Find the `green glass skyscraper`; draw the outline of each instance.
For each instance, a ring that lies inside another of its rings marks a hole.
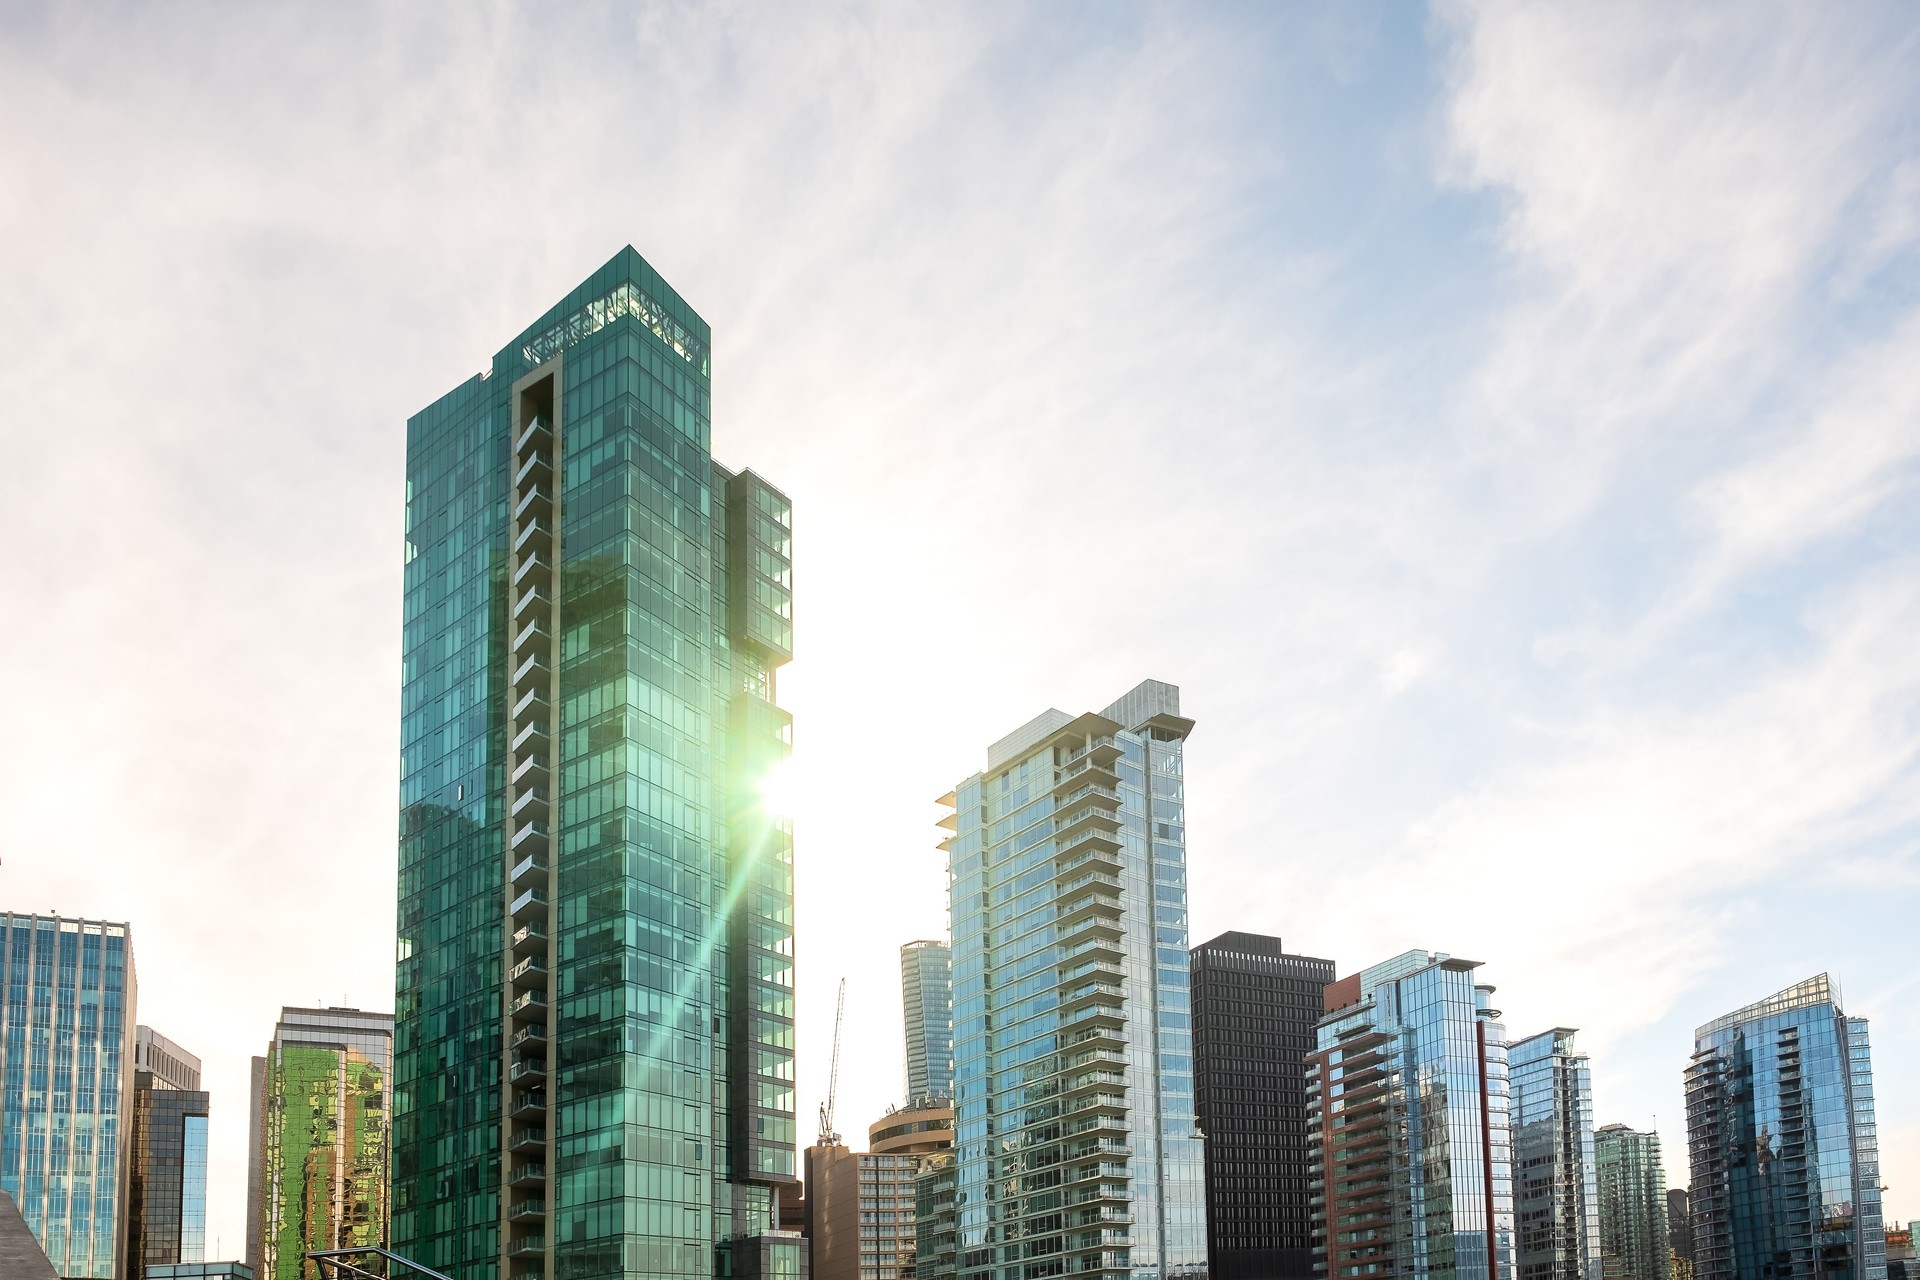
[[[629,247],[496,353],[490,367],[409,419],[392,1248],[461,1280],[577,1280],[634,1275],[799,1278],[801,1239],[778,1232],[778,1195],[794,1182],[792,848],[790,828],[763,803],[761,784],[789,753],[790,717],[776,705],[775,673],[791,656],[790,503],[751,471],[729,472],[710,456],[709,326]]]

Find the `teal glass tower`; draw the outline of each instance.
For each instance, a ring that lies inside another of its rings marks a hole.
[[[1194,721],[1181,715],[1177,687],[1147,680],[1100,713],[1072,715],[1052,708],[988,748],[987,766],[944,796],[950,875],[955,1131],[955,1169],[924,1187],[931,1205],[951,1194],[953,1228],[930,1226],[922,1273],[971,1280],[1032,1280],[1069,1274],[1095,1280],[1161,1280],[1206,1276],[1204,1154],[1195,1116],[1186,891],[1183,750]]]
[[[729,472],[710,455],[709,326],[629,247],[507,344],[486,369],[410,418],[408,428],[391,1248],[460,1280],[584,1280],[635,1275],[799,1278],[802,1241],[777,1230],[779,1194],[794,1182],[792,845],[789,825],[763,803],[761,783],[789,754],[790,717],[776,705],[776,672],[791,657],[791,506],[752,471]]]

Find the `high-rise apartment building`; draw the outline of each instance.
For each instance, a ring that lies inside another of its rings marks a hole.
[[[1306,1065],[1316,1047],[1315,1028],[1324,1011],[1324,990],[1335,978],[1333,961],[1287,953],[1279,937],[1230,931],[1191,949],[1196,1110],[1204,1140],[1210,1280],[1311,1280],[1313,1270],[1309,1130],[1306,1114]]]
[[[709,326],[629,247],[494,354],[490,366],[408,420],[393,1248],[458,1280],[580,1280],[627,1275],[760,1277],[805,1265],[800,1237],[777,1231],[779,1196],[795,1184],[792,841],[787,821],[766,804],[764,783],[789,754],[790,718],[776,703],[776,673],[792,654],[790,503],[756,474],[717,466],[710,450]]]
[[[1199,1275],[1205,1271],[1204,1172],[1193,1108],[1182,746],[1194,722],[1181,716],[1177,688],[1149,680],[1101,712],[1073,716],[1051,709],[988,748],[987,766],[946,795],[953,960],[958,1275],[964,1280],[1030,1280],[1064,1274],[1150,1278]]]
[[[1589,1059],[1573,1048],[1574,1029],[1556,1028],[1510,1044],[1508,1051],[1517,1280],[1601,1280],[1602,1270]]]
[[[1823,973],[1700,1027],[1685,1076],[1696,1280],[1742,1280],[1817,1276],[1848,1280],[1884,1280],[1885,1244],[1867,1019],[1845,1016],[1838,986]]]
[[[916,1280],[916,1179],[929,1160],[952,1151],[953,1111],[942,1101],[890,1111],[869,1127],[869,1152],[854,1152],[837,1144],[815,1146],[808,1150],[811,1272],[812,1280]]]
[[[1594,1137],[1599,1206],[1601,1252],[1606,1280],[1670,1280],[1665,1178],[1658,1133],[1637,1131],[1619,1123],[1597,1129]]]
[[[200,1088],[201,1060],[150,1027],[137,1026],[135,1044],[135,1081],[129,1129],[129,1178],[125,1196],[127,1253],[120,1280],[146,1280],[156,1266],[204,1262],[206,1218],[209,1095]]]
[[[1389,1280],[1512,1280],[1514,1246],[1505,1032],[1490,1002],[1493,987],[1475,983],[1478,962],[1415,950],[1337,981],[1326,989],[1327,1012],[1317,1027],[1317,1048],[1308,1069],[1308,1115],[1313,1131],[1316,1254],[1330,1280],[1373,1277]]]
[[[57,1273],[68,1280],[113,1277],[125,1247],[126,1120],[132,1110],[136,980],[128,925],[47,915],[0,913],[0,986],[6,1001],[0,1008],[0,1181]]]
[[[915,941],[901,947],[901,966],[907,1078],[907,1101],[912,1102],[951,1097],[953,1077],[951,954],[948,944],[935,941]]]
[[[249,1186],[249,1260],[260,1280],[315,1280],[315,1269],[303,1258],[307,1251],[386,1245],[394,1020],[390,1015],[343,1008],[284,1008],[264,1059],[256,1059],[255,1079],[260,1087],[250,1110],[250,1171],[258,1169],[258,1186]]]

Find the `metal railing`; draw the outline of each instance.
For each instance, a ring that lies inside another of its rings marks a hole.
[[[452,1280],[445,1274],[409,1260],[384,1248],[367,1246],[356,1248],[310,1251],[305,1254],[305,1259],[314,1263],[323,1280],[402,1280],[409,1275],[424,1277],[428,1280]]]

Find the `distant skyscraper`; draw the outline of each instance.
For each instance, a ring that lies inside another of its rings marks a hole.
[[[1414,950],[1331,984],[1307,1080],[1315,1159],[1315,1245],[1332,1280],[1377,1276],[1383,1280],[1512,1280],[1514,1243],[1506,1044],[1488,986],[1474,983],[1479,963]]]
[[[132,1111],[136,986],[129,927],[125,924],[0,912],[0,979],[7,997],[0,1016],[0,1187],[11,1197],[58,1274],[70,1280],[113,1277],[125,1246],[123,1191],[129,1159],[123,1121]]]
[[[1615,1123],[1597,1130],[1594,1136],[1599,1201],[1600,1241],[1605,1280],[1670,1280],[1665,1178],[1658,1133],[1637,1131]]]
[[[901,947],[901,962],[907,1074],[907,1100],[911,1102],[952,1096],[951,952],[946,943],[917,940]]]
[[[249,1124],[262,1180],[257,1194],[250,1188],[249,1205],[259,1207],[248,1233],[259,1240],[259,1280],[312,1280],[303,1255],[308,1251],[386,1244],[393,1043],[392,1015],[349,1009],[285,1008],[262,1065],[263,1097]]]
[[[954,807],[949,837],[955,1040],[957,1268],[961,1280],[1026,1280],[1052,1274],[1149,1278],[1200,1275],[1206,1264],[1202,1149],[1193,1114],[1182,745],[1194,722],[1180,715],[1177,688],[1149,680],[1103,711],[1075,716],[1051,709],[988,748],[987,769],[964,780],[944,801]]]
[[[1557,1028],[1511,1044],[1508,1051],[1518,1280],[1602,1280],[1590,1070],[1587,1057],[1573,1050],[1573,1029]]]
[[[792,719],[777,703],[777,672],[792,656],[791,504],[756,474],[718,466],[710,449],[709,325],[636,253],[627,247],[492,356],[489,366],[408,420],[393,1236],[396,1252],[461,1280],[778,1275],[803,1264],[802,1241],[778,1232],[778,1196],[795,1186],[792,836],[766,785],[788,756]]]
[[[207,1179],[209,1095],[200,1089],[201,1060],[147,1026],[138,1026],[135,1045],[135,1084],[129,1131],[129,1178],[127,1190],[126,1262],[120,1280],[147,1280],[156,1266],[204,1262]]]
[[[1845,1016],[1838,987],[1822,974],[1699,1027],[1686,1079],[1695,1280],[1752,1280],[1756,1277],[1820,1276],[1840,1280],[1883,1280],[1886,1263],[1867,1019]]]
[[[1205,1144],[1208,1249],[1211,1280],[1309,1280],[1313,1275],[1310,1132],[1305,1112],[1307,1059],[1316,1050],[1315,1027],[1324,1012],[1324,989],[1336,977],[1333,961],[1288,954],[1279,938],[1231,931],[1191,949],[1196,1109]]]

